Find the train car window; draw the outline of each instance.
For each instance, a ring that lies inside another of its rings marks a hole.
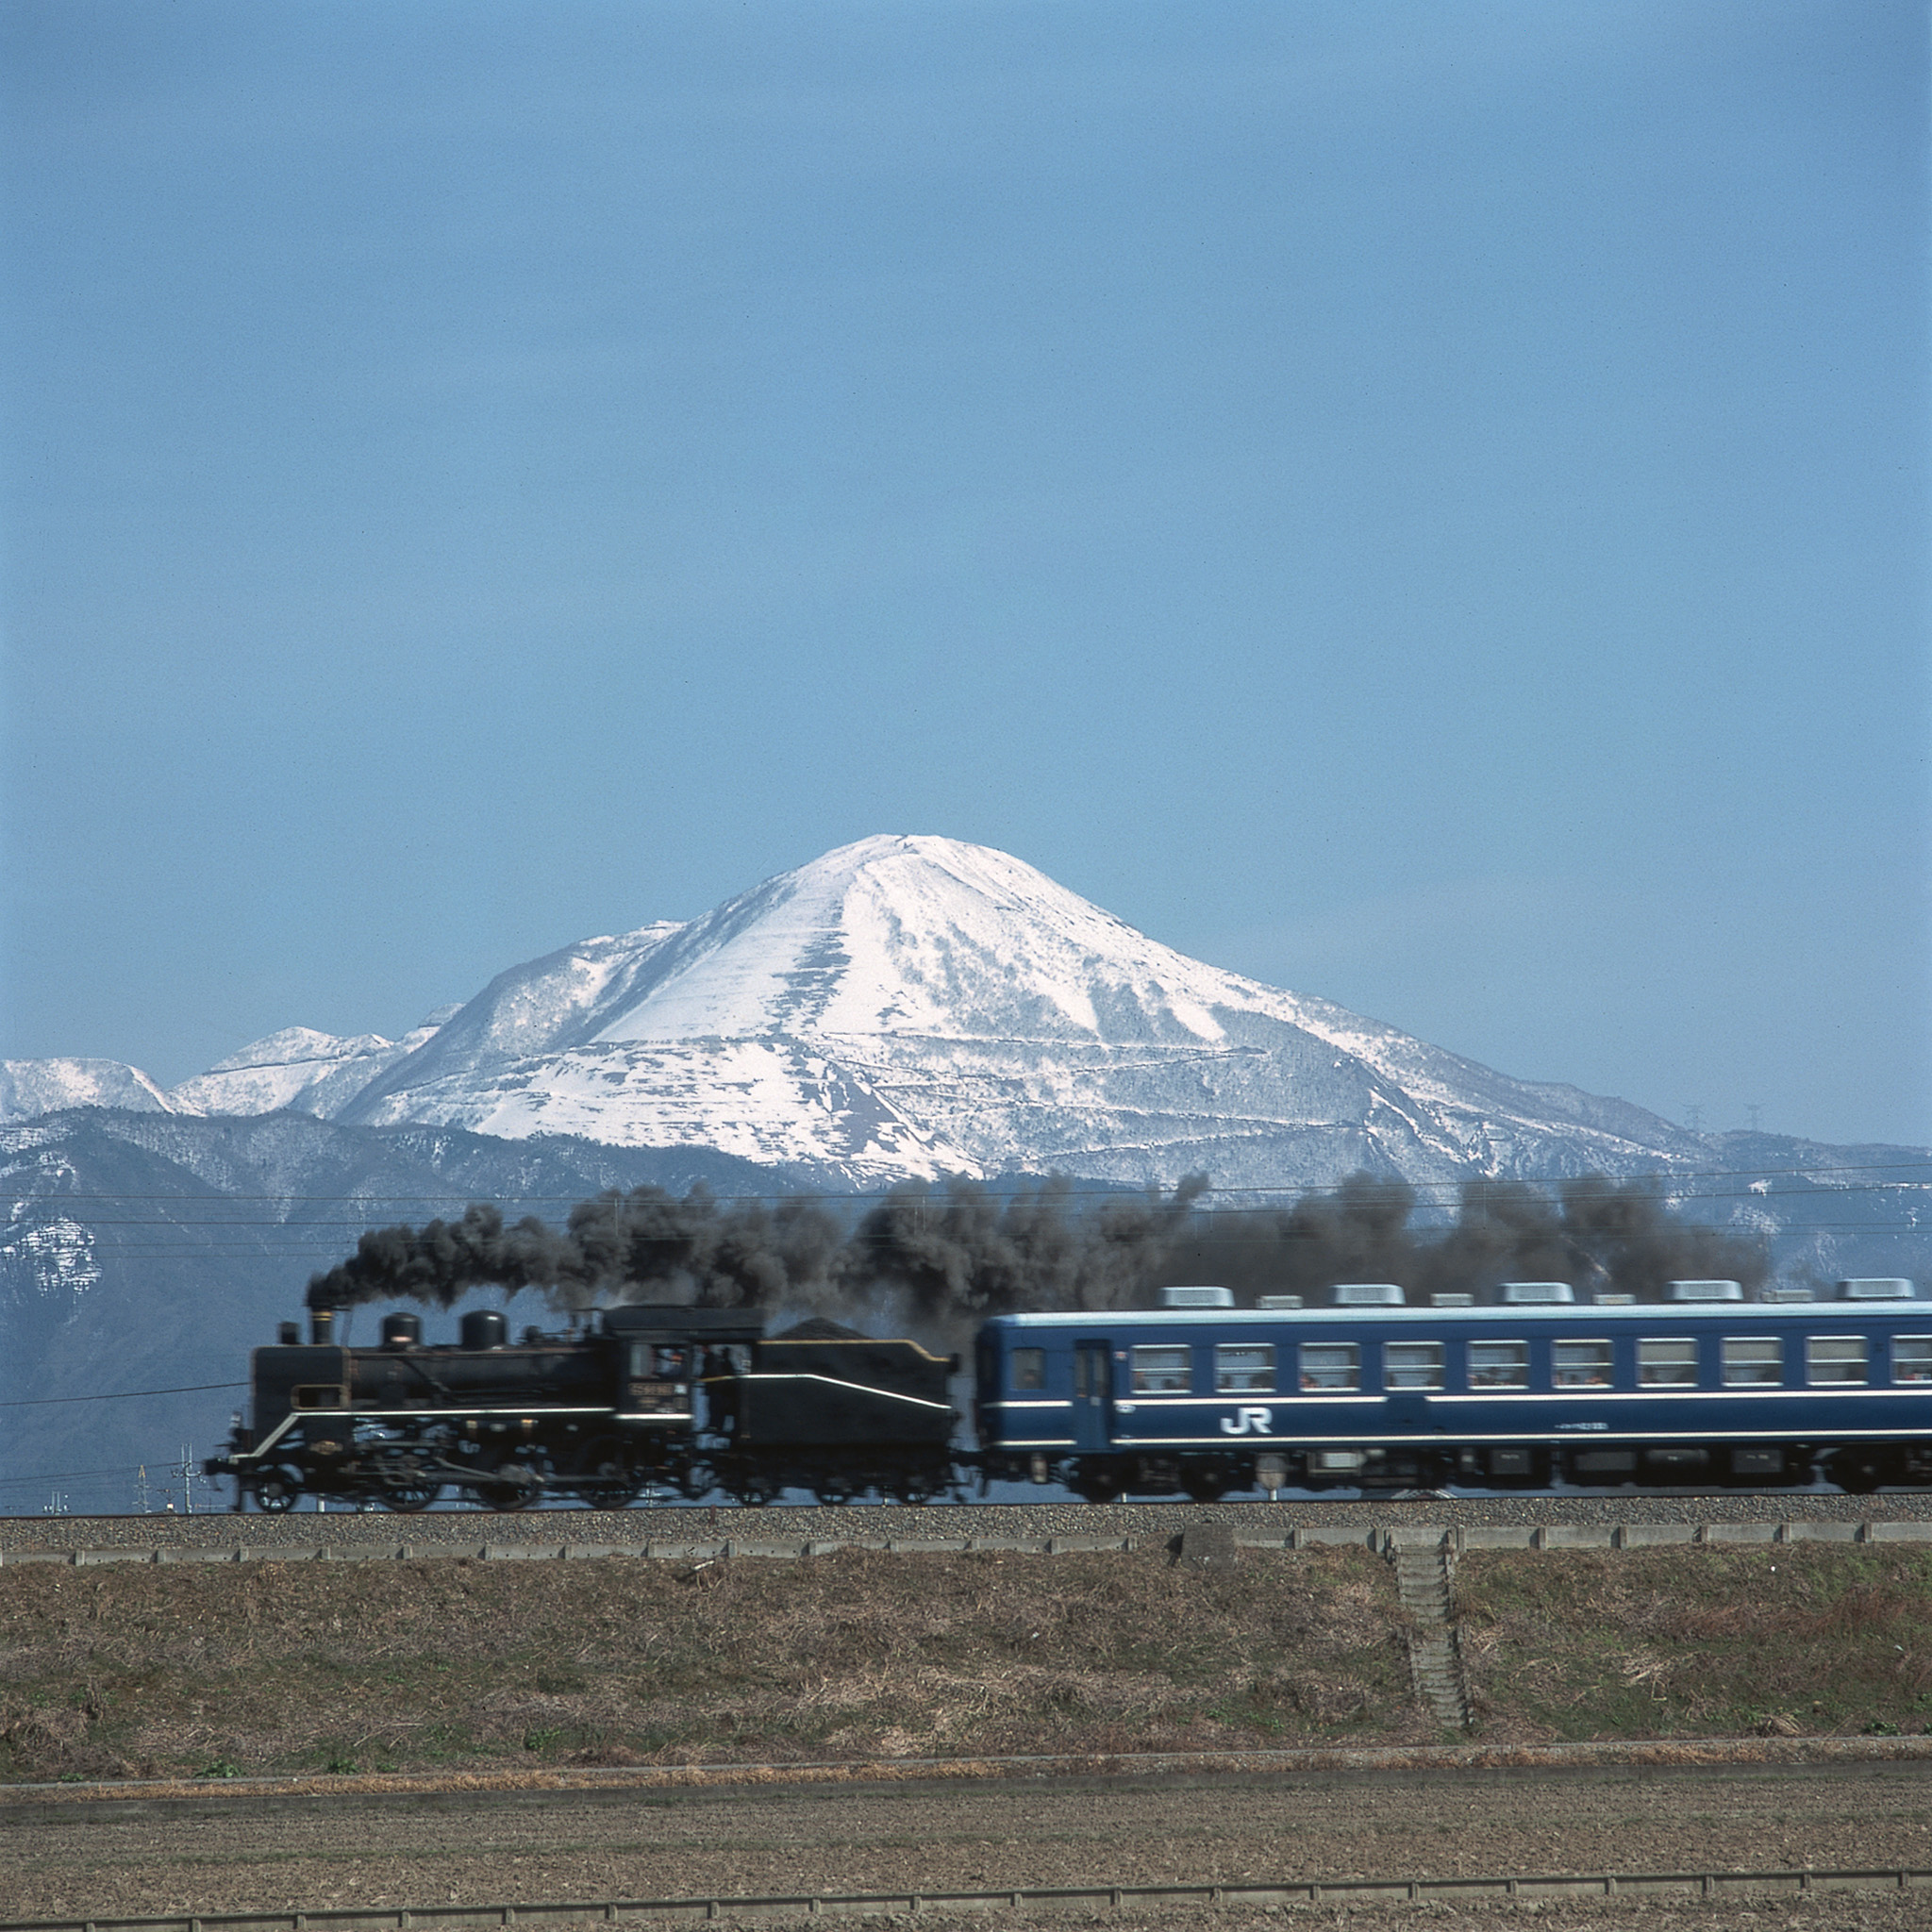
[[[1303,1343],[1300,1348],[1300,1386],[1304,1391],[1313,1392],[1354,1391],[1360,1388],[1359,1346],[1353,1343]]]
[[[1932,1337],[1893,1337],[1891,1347],[1892,1380],[1896,1384],[1916,1384],[1932,1383]]]
[[[1273,1345],[1241,1343],[1217,1345],[1215,1351],[1216,1388],[1218,1392],[1272,1392],[1275,1387],[1275,1351]]]
[[[1807,1338],[1807,1381],[1812,1386],[1863,1384],[1868,1380],[1868,1354],[1866,1339],[1861,1336],[1815,1336]]]
[[[1131,1386],[1137,1393],[1188,1393],[1190,1389],[1190,1349],[1185,1345],[1136,1345],[1131,1350]]]
[[[1782,1341],[1776,1337],[1724,1337],[1722,1341],[1722,1368],[1724,1384],[1727,1387],[1781,1384],[1783,1379]]]
[[[1558,1389],[1604,1388],[1610,1385],[1612,1378],[1612,1348],[1608,1340],[1566,1341],[1561,1339],[1552,1343],[1552,1384]]]
[[[1044,1352],[1043,1348],[1015,1348],[1011,1354],[1011,1386],[1016,1392],[1039,1391],[1045,1388]]]
[[[1468,1378],[1471,1389],[1499,1389],[1523,1390],[1528,1388],[1528,1346],[1525,1341],[1484,1341],[1468,1343]]]
[[[1420,1341],[1389,1341],[1384,1344],[1384,1384],[1388,1390],[1441,1390],[1443,1386],[1443,1346],[1441,1342]]]
[[[346,1389],[341,1385],[295,1385],[291,1391],[291,1405],[294,1408],[309,1410],[344,1408],[348,1406]]]
[[[1697,1342],[1694,1338],[1640,1338],[1638,1345],[1638,1382],[1641,1387],[1674,1387],[1694,1386],[1698,1380]]]

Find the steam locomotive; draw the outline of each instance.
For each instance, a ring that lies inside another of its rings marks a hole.
[[[983,1324],[974,1349],[974,1447],[958,1446],[948,1380],[959,1364],[908,1340],[874,1340],[820,1320],[769,1337],[754,1315],[642,1304],[606,1309],[591,1331],[510,1340],[502,1313],[465,1313],[458,1345],[425,1347],[414,1314],[387,1314],[376,1348],[346,1347],[323,1308],[306,1344],[292,1323],[252,1360],[253,1412],[207,1472],[237,1479],[237,1506],[284,1512],[305,1494],[414,1511],[450,1491],[487,1508],[518,1508],[548,1496],[613,1508],[653,1493],[766,1503],[791,1489],[840,1503],[864,1493],[917,1502],[958,1491],[971,1476],[1063,1484],[1087,1499],[1350,1487],[1385,1493],[1405,1488],[1693,1483],[1756,1489],[1807,1486],[1820,1474],[1848,1491],[1932,1483],[1932,1312],[1907,1281],[1843,1281],[1832,1302],[1745,1304],[1735,1282],[1674,1282],[1667,1303],[1577,1302],[1566,1283],[1504,1283],[1481,1305],[1461,1294],[1410,1307],[1397,1286],[1342,1284],[1325,1307],[1234,1307],[1225,1289],[1170,1289],[1163,1309],[997,1316]]]
[[[904,1501],[927,1501],[952,1487],[955,1414],[945,1387],[954,1363],[909,1341],[876,1341],[819,1320],[768,1338],[759,1320],[731,1311],[641,1304],[607,1309],[591,1332],[556,1336],[530,1327],[514,1342],[500,1311],[466,1312],[456,1346],[424,1346],[419,1316],[396,1311],[382,1318],[379,1346],[354,1349],[336,1340],[334,1311],[315,1309],[306,1344],[295,1324],[283,1324],[278,1344],[253,1353],[251,1418],[238,1418],[225,1454],[207,1460],[207,1474],[237,1479],[237,1504],[280,1514],[305,1495],[415,1512],[450,1491],[485,1507],[513,1510],[552,1495],[604,1507],[625,1507],[647,1490],[693,1499],[720,1489],[741,1503],[766,1503],[787,1487],[806,1487],[829,1503],[872,1491]]]

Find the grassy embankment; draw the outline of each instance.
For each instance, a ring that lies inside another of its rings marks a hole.
[[[1174,1567],[1164,1554],[908,1557],[850,1551],[800,1562],[488,1564],[468,1560],[192,1568],[22,1566],[0,1571],[0,1779],[514,1768],[541,1765],[1145,1751],[1433,1741],[1438,1734],[1410,1699],[1404,1615],[1387,1565],[1361,1549],[1244,1554],[1232,1572]],[[1762,1549],[1481,1555],[1461,1566],[1457,1591],[1482,1738],[1501,1740],[1924,1730],[1932,1717],[1932,1552],[1799,1545]]]

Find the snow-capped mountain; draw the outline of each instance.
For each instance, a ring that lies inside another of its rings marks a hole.
[[[433,1013],[396,1042],[375,1033],[344,1038],[300,1026],[281,1029],[226,1058],[210,1070],[169,1091],[167,1100],[172,1111],[201,1115],[252,1115],[286,1109],[329,1118],[353,1100],[377,1076],[425,1044],[459,1008],[451,1005]]]
[[[137,1111],[174,1111],[164,1091],[141,1070],[111,1058],[64,1058],[0,1060],[0,1122],[28,1118],[62,1109],[93,1107]]]
[[[1167,1180],[1205,1168],[1222,1187],[1301,1187],[1366,1167],[1424,1179],[1626,1170],[1694,1156],[1702,1142],[1640,1108],[1561,1086],[1522,1084],[1323,1001],[1264,986],[1163,947],[1008,854],[935,837],[877,837],[842,848],[733,899],[700,920],[586,941],[509,971],[335,1112],[359,1124],[431,1122],[509,1139],[558,1132],[625,1146],[705,1145],[762,1163],[812,1165],[866,1183],[906,1175],[1059,1169],[1105,1180]]]
[[[1563,1086],[1521,1083],[1322,1000],[1265,986],[1163,947],[1009,855],[938,837],[876,837],[838,850],[734,898],[701,919],[584,941],[503,973],[466,1006],[435,1013],[403,1041],[340,1038],[295,1026],[267,1037],[164,1095],[135,1070],[120,1069],[128,1099],[92,1101],[225,1116],[291,1108],[359,1125],[447,1125],[508,1140],[559,1134],[630,1148],[692,1146],[867,1185],[907,1176],[1056,1170],[1133,1184],[1206,1170],[1220,1187],[1297,1190],[1365,1168],[1427,1180],[1666,1167],[1702,1153],[1703,1141],[1638,1108]],[[44,1086],[53,1106],[91,1104],[70,1076]],[[25,1068],[113,1063],[30,1062]]]

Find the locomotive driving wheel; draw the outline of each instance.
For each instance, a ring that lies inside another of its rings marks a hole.
[[[642,1491],[646,1479],[633,1469],[624,1443],[612,1436],[594,1441],[584,1452],[576,1474],[571,1479],[575,1495],[592,1508],[620,1509],[629,1507]]]
[[[428,1507],[441,1493],[442,1485],[424,1477],[405,1480],[391,1485],[377,1492],[377,1499],[385,1508],[397,1513],[417,1513]]]

